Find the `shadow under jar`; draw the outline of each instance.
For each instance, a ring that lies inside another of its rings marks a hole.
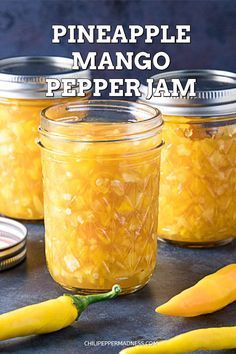
[[[171,72],[159,75],[153,77],[156,82],[161,78],[165,78],[169,86],[172,78],[179,79],[183,85],[188,78],[196,78],[196,97],[178,97],[172,98],[154,97],[148,102],[161,110],[165,122],[163,130],[163,137],[165,141],[165,145],[162,151],[161,164],[158,235],[160,239],[177,245],[188,247],[210,247],[227,244],[236,236],[236,74],[227,72],[204,70]],[[142,87],[143,94],[147,91]]]
[[[42,148],[42,157],[44,184],[46,257],[49,270],[54,280],[64,287],[82,293],[105,292],[116,283],[120,284],[124,293],[134,292],[145,285],[152,275],[156,262],[158,203],[160,160],[162,119],[159,111],[143,104],[121,101],[101,100],[75,104],[56,105],[48,108],[42,112],[40,135],[40,144]]]
[[[84,78],[89,77],[89,71],[79,71],[72,70],[73,60],[69,58],[57,57],[14,57],[0,60],[0,179],[1,183],[0,194],[0,214],[17,219],[32,220],[39,220],[43,219],[43,201],[42,178],[40,151],[36,143],[41,110],[52,104],[78,100],[78,98],[61,98],[62,90],[57,90],[54,97],[46,97],[47,87],[46,78],[58,79],[75,77],[76,78]],[[83,99],[88,99],[89,93]]]

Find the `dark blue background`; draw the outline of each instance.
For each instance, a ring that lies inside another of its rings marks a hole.
[[[89,51],[96,51],[101,53],[105,50],[116,51],[133,51],[138,52],[142,50],[153,53],[160,51],[165,51],[171,56],[172,62],[168,70],[192,68],[208,68],[235,71],[236,0],[125,0],[127,1],[115,0],[4,0],[0,0],[0,57],[27,55],[50,55],[71,56],[71,51],[80,51],[85,55]],[[142,39],[138,44],[133,45],[127,44],[113,44],[109,46],[98,44],[67,44],[65,40],[60,44],[51,44],[52,32],[51,28],[52,24],[110,24],[114,25],[121,24],[127,27],[130,24],[157,24],[168,24],[172,26],[179,24],[190,24],[192,29],[191,34],[191,44],[160,44],[158,40],[153,44],[144,44]],[[143,81],[157,70],[147,71],[134,70],[130,72],[117,72],[105,71],[93,74],[94,77],[129,77],[138,78]]]

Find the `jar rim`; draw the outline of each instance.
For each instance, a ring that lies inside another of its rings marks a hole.
[[[88,100],[85,102],[80,101],[74,102],[69,102],[51,105],[42,110],[41,115],[41,122],[40,131],[47,135],[52,135],[55,137],[64,139],[66,138],[75,139],[88,142],[93,141],[106,141],[129,140],[134,136],[143,135],[161,127],[163,123],[161,112],[156,108],[143,103],[125,100],[101,99],[97,100]],[[92,127],[91,136],[83,136],[83,130],[86,131]],[[81,117],[68,115],[72,112],[82,113]],[[92,112],[96,112],[94,118],[88,115]],[[121,131],[119,135],[119,127]],[[127,136],[123,135],[127,132]],[[123,118],[127,115],[126,119]]]

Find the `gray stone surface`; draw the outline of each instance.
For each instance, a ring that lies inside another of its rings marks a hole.
[[[210,315],[189,319],[175,318],[158,315],[154,311],[155,307],[185,288],[191,286],[202,277],[229,263],[235,262],[236,243],[221,248],[208,250],[187,250],[163,244],[159,245],[158,262],[157,267],[152,279],[146,287],[135,294],[118,298],[110,302],[94,304],[83,313],[79,321],[69,328],[53,334],[11,340],[0,343],[0,352],[22,354],[35,353],[39,354],[84,353],[111,354],[120,352],[121,346],[86,346],[85,343],[99,341],[135,341],[164,339],[188,330],[214,326],[226,326],[236,324],[236,303],[218,312]],[[1,313],[23,306],[59,296],[65,292],[51,278],[46,267],[44,253],[43,226],[36,224],[27,224],[29,232],[28,251],[28,256],[26,261],[13,269],[0,273],[0,309]],[[227,352],[236,354],[236,349]],[[217,351],[213,353],[224,353],[224,351]]]

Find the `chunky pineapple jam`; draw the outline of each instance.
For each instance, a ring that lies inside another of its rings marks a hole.
[[[78,101],[78,98],[72,97],[68,99],[63,97],[61,88],[57,90],[52,98],[47,98],[47,82],[49,78],[60,81],[63,78],[89,78],[90,74],[89,70],[73,70],[73,60],[69,58],[49,56],[28,56],[22,57],[5,58],[0,60],[0,179],[1,183],[0,194],[0,214],[19,219],[32,220],[36,220],[43,219],[43,202],[42,177],[40,151],[36,143],[38,136],[38,128],[40,121],[40,112],[46,107],[50,105],[70,101]],[[87,100],[90,94],[87,90],[85,96],[80,98],[80,100]],[[74,89],[79,90],[79,86]]]
[[[193,118],[191,125],[188,118],[165,116],[165,124],[163,130],[163,135],[165,142],[165,146],[162,152],[159,206],[159,221],[158,234],[163,239],[180,243],[192,245],[217,244],[229,239],[236,235],[236,122],[235,117],[209,118]]]
[[[62,102],[66,99],[55,99],[51,100],[45,99],[0,99],[0,178],[1,182],[0,195],[0,213],[13,218],[32,220],[43,219],[43,205],[42,178],[40,152],[36,143],[36,139],[38,135],[38,128],[42,109],[53,103]]]
[[[156,110],[144,105],[119,101],[90,101],[88,105],[67,106],[63,105],[50,108],[44,112],[41,123],[41,138],[44,184],[46,243],[46,257],[49,270],[53,278],[64,287],[82,292],[106,291],[115,283],[120,283],[124,293],[135,291],[147,283],[154,269],[156,261],[158,204],[158,195],[161,136],[160,132],[162,121]]]

